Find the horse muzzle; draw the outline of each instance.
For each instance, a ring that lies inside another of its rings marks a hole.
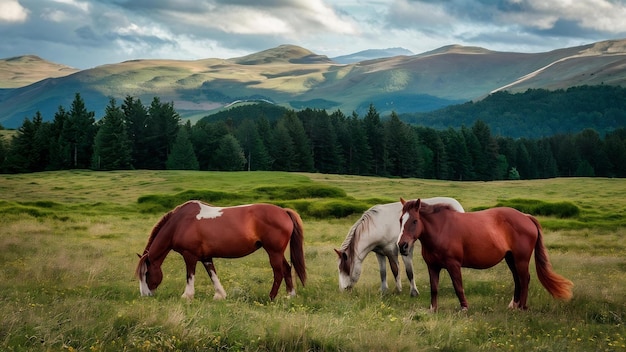
[[[409,244],[406,242],[402,243],[401,243],[398,245],[399,247],[400,254],[404,256],[408,255],[409,251]]]

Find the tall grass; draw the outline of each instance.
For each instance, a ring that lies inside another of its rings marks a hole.
[[[623,328],[626,317],[626,227],[623,221],[626,209],[626,181],[607,179],[563,179],[483,183],[377,178],[318,174],[185,172],[163,171],[106,172],[72,171],[0,176],[0,350],[161,351],[281,351],[304,350],[472,351],[476,350],[537,351],[616,351],[626,349],[626,335]],[[289,300],[283,287],[274,303],[268,297],[273,274],[263,250],[241,259],[215,259],[215,266],[229,297],[214,302],[212,283],[199,265],[194,301],[180,299],[184,286],[184,260],[173,251],[163,264],[164,280],[154,297],[141,298],[133,273],[137,258],[161,212],[143,212],[139,199],[148,196],[174,197],[189,192],[221,192],[248,198],[226,199],[223,203],[251,200],[306,203],[308,207],[334,202],[369,205],[373,199],[388,199],[445,196],[457,197],[467,209],[487,207],[512,199],[532,199],[547,203],[569,202],[579,208],[579,214],[568,218],[538,215],[545,229],[545,240],[554,269],[576,283],[572,302],[554,301],[538,282],[532,265],[529,311],[511,311],[506,308],[514,291],[511,275],[504,263],[487,270],[464,269],[464,284],[470,307],[468,312],[461,312],[448,275],[442,272],[438,314],[428,313],[429,289],[426,268],[417,252],[414,260],[420,297],[410,298],[406,278],[403,292],[379,293],[378,265],[373,255],[367,256],[360,281],[351,292],[338,292],[336,255],[332,249],[339,247],[361,210],[345,216],[304,214],[305,250],[308,272],[307,287],[297,286],[297,296]],[[343,190],[326,198],[275,199],[258,194],[261,186],[279,193],[285,187],[329,188]]]

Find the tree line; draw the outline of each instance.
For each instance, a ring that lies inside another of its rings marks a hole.
[[[400,115],[401,120],[413,124],[420,124],[439,129],[444,129],[450,127],[459,128],[465,125],[471,125],[477,119],[484,120],[496,134],[518,138],[538,138],[567,133],[576,133],[591,127],[602,135],[617,129],[626,126],[626,88],[620,86],[602,85],[584,85],[562,89],[551,90],[541,89],[529,89],[522,93],[512,93],[505,91],[496,92],[479,101],[453,105],[428,112],[406,113]]]
[[[287,110],[279,118],[270,120],[264,115],[214,121],[205,118],[193,125],[188,121],[183,124],[172,103],[163,103],[156,96],[147,107],[138,98],[127,96],[120,105],[111,98],[102,118],[96,122],[93,112],[88,111],[78,92],[68,110],[60,105],[52,121],[45,122],[39,112],[32,118],[26,118],[11,140],[0,143],[0,172],[17,173],[69,169],[117,170],[124,169],[173,169],[233,171],[242,170],[262,170],[312,172],[395,177],[412,177],[451,180],[486,180],[522,179],[581,176],[626,177],[626,128],[619,128],[601,135],[592,128],[573,134],[560,134],[536,139],[495,136],[486,122],[478,120],[468,127],[437,129],[404,123],[394,111],[387,117],[382,118],[373,104],[363,117],[354,112],[348,116],[339,110],[329,113],[322,109]]]

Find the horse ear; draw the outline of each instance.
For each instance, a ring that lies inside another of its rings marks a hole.
[[[400,197],[400,201],[403,206],[406,202],[402,197]]]
[[[342,260],[347,261],[348,259],[348,257],[345,251],[342,251],[335,249],[334,250],[340,259],[344,259]]]
[[[135,254],[140,258],[143,257],[138,253]]]
[[[417,199],[415,204],[415,208],[419,211],[419,210],[421,207],[421,199]]]

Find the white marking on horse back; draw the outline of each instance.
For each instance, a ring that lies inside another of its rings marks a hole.
[[[197,220],[206,219],[212,219],[220,217],[222,213],[223,208],[219,207],[213,207],[199,202],[195,202],[200,206],[200,209],[196,217]]]
[[[214,219],[219,217],[223,215],[224,211],[235,208],[246,207],[252,206],[254,204],[248,204],[240,205],[229,207],[215,207],[196,201],[194,202],[200,206],[200,210],[196,217],[198,220],[205,219]]]
[[[402,215],[401,220],[400,232],[398,236],[398,240],[399,242],[400,238],[402,235],[405,225],[409,218],[409,216],[408,212]]]

